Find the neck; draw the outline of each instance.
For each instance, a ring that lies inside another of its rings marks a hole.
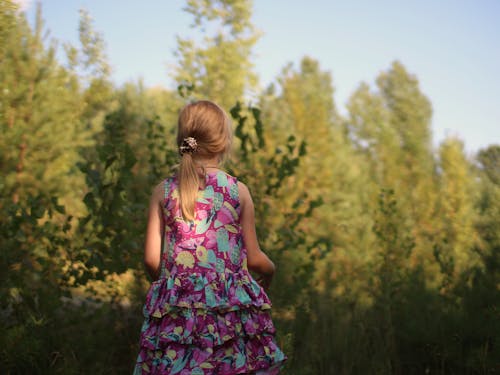
[[[206,169],[212,168],[213,169],[218,169],[220,164],[218,156],[214,158],[206,159],[199,159],[195,161],[195,164],[199,167]]]

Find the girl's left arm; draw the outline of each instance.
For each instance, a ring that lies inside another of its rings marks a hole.
[[[250,192],[244,183],[238,182],[241,209],[240,220],[245,248],[247,249],[247,263],[248,269],[257,273],[260,275],[259,281],[263,287],[267,289],[271,282],[275,269],[275,265],[269,258],[260,248],[257,237],[255,225],[255,213],[253,201]]]
[[[161,182],[154,190],[151,196],[149,208],[147,227],[144,250],[144,264],[147,272],[153,281],[158,279],[160,275],[161,253],[161,246],[164,227],[162,210],[161,205],[163,194],[164,185]]]

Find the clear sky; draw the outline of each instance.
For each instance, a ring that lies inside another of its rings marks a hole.
[[[331,72],[335,88],[335,101],[341,113],[345,113],[345,103],[362,80],[372,85],[379,72],[388,69],[392,61],[399,60],[419,79],[422,91],[431,99],[434,111],[432,127],[435,146],[447,135],[456,135],[464,141],[469,154],[492,143],[500,144],[500,0],[308,0],[254,0],[253,22],[263,34],[254,50],[254,62],[262,88],[272,82],[287,63],[292,62],[297,66],[302,56],[307,55],[318,60],[322,69]],[[184,35],[190,32],[191,17],[182,10],[184,0],[42,0],[43,16],[51,36],[61,41],[77,42],[78,9],[86,8],[94,20],[94,27],[103,34],[114,79],[118,84],[142,78],[147,86],[161,85],[170,88],[174,88],[169,76],[169,65],[175,64],[176,35]],[[17,0],[25,3],[29,19],[33,21],[35,8],[33,0]]]

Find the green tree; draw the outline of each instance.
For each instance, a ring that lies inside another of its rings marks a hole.
[[[140,83],[127,83],[122,88],[115,90],[115,113],[121,113],[120,125],[123,129],[121,137],[122,141],[129,145],[136,159],[132,171],[134,180],[129,187],[139,196],[144,195],[146,199],[151,190],[155,186],[170,172],[169,168],[173,166],[172,159],[177,155],[176,134],[176,124],[179,108],[183,106],[183,101],[173,92],[162,89],[150,90]],[[110,141],[106,130],[97,136],[97,144],[102,145]]]
[[[368,197],[363,191],[365,183],[363,160],[356,153],[346,131],[343,119],[339,116],[333,98],[334,90],[330,73],[322,70],[316,60],[304,56],[298,69],[294,69],[292,65],[287,66],[278,80],[278,96],[269,89],[264,98],[268,102],[263,104],[266,121],[278,139],[280,134],[292,131],[299,141],[305,142],[307,153],[301,160],[299,169],[288,187],[290,196],[294,197],[306,192],[313,197],[321,197],[324,204],[316,210],[314,216],[306,220],[301,224],[312,237],[328,239],[335,249],[318,266],[318,287],[327,289],[331,280],[335,279],[337,287],[330,288],[339,293],[351,292],[343,286],[348,285],[351,290],[359,290],[359,279],[353,270],[359,270],[364,258],[368,256],[371,243],[373,239],[369,222],[370,210],[365,201]],[[340,286],[337,281],[347,277],[350,281]]]
[[[334,124],[338,117],[334,105],[332,80],[329,72],[320,71],[319,63],[313,59],[306,57],[301,60],[300,66],[296,71],[291,64],[286,67],[278,79],[279,87],[279,95],[265,98],[272,103],[265,106],[265,120],[272,122],[268,126],[274,131],[276,139],[290,132],[297,138],[298,142],[304,142],[308,151],[301,161],[301,166],[290,187],[291,197],[307,192],[313,196],[322,195],[324,200],[329,202],[328,195],[333,186],[333,176],[335,172],[332,162],[335,158],[333,150],[342,142],[334,138]]]
[[[367,84],[362,84],[351,97],[348,104],[349,114],[348,128],[357,148],[368,163],[373,184],[392,189],[404,215],[404,224],[411,228],[415,239],[415,249],[412,253],[414,266],[422,262],[428,264],[433,263],[432,244],[437,235],[435,223],[435,202],[437,198],[435,163],[432,150],[430,124],[432,112],[430,101],[420,90],[417,78],[409,73],[401,63],[395,61],[389,70],[380,74],[376,81],[377,90],[371,91]],[[379,188],[372,188],[371,193],[374,201]]]
[[[416,243],[415,254],[417,263],[421,259],[429,262],[430,255],[428,250],[434,234],[432,223],[434,215],[435,187],[435,164],[432,152],[431,125],[432,109],[429,99],[421,92],[417,77],[409,73],[401,63],[396,61],[392,65],[389,71],[381,74],[377,79],[377,85],[384,102],[390,113],[389,124],[395,130],[401,151],[399,163],[399,168],[401,187],[406,191],[399,190],[399,199],[407,208]]]
[[[215,101],[224,108],[229,109],[239,100],[243,98],[247,91],[253,88],[256,82],[256,77],[252,70],[251,54],[253,45],[257,42],[258,36],[251,22],[252,4],[250,0],[188,0],[184,10],[193,16],[194,20],[192,28],[196,29],[204,36],[200,41],[197,37],[189,38],[177,37],[178,48],[176,52],[178,63],[173,75],[177,83],[193,85],[192,96],[199,98],[208,98]]]
[[[328,163],[334,156],[334,151],[337,141],[334,137],[334,125],[338,125],[338,115],[333,100],[333,87],[330,73],[321,71],[318,61],[305,56],[301,61],[299,70],[294,72],[290,65],[285,69],[280,80],[283,99],[290,114],[291,123],[288,124],[296,136],[305,141],[309,150],[307,157],[303,162],[303,170],[307,171],[306,175],[305,188],[321,189],[329,185],[332,181],[333,168],[328,168]]]
[[[82,112],[80,116],[82,123],[87,132],[88,136],[85,143],[86,146],[84,156],[89,157],[88,153],[94,143],[94,135],[102,130],[103,122],[104,118],[108,112],[112,110],[115,104],[114,88],[111,79],[111,68],[107,60],[105,49],[105,43],[102,34],[95,30],[93,21],[89,13],[82,8],[79,12],[80,17],[78,29],[79,37],[79,43],[76,47],[68,43],[64,43],[64,49],[66,53],[67,68],[77,78],[73,81],[74,89],[78,91],[81,97],[82,107]]]
[[[368,167],[368,172],[372,183],[384,186],[388,186],[393,185],[398,178],[398,165],[401,151],[399,142],[396,131],[390,124],[390,114],[383,100],[378,93],[372,91],[367,83],[362,83],[350,98],[347,107],[349,112],[348,125],[349,132],[358,153],[363,156],[363,161]]]
[[[479,248],[487,253],[500,248],[500,231],[497,230],[500,225],[500,145],[492,145],[479,151],[476,158],[478,163],[477,173],[481,182],[479,187],[480,193],[476,203],[476,208],[478,216],[476,223],[477,229],[480,235],[481,241]],[[497,258],[500,254],[496,254]]]
[[[7,43],[11,29],[14,28],[17,22],[17,18],[16,14],[18,10],[18,5],[11,0],[1,0],[0,3],[0,57],[1,57],[0,61],[3,60],[5,51],[4,52],[4,47]]]
[[[34,31],[30,28],[23,14],[18,12],[12,19],[13,24],[4,34],[3,56],[0,66],[0,81],[3,91],[0,101],[0,123],[2,134],[0,141],[1,179],[2,196],[17,201],[25,197],[28,192],[43,192],[60,196],[65,200],[69,200],[74,191],[81,189],[82,180],[74,166],[79,158],[77,150],[84,140],[86,136],[79,117],[82,107],[79,94],[72,83],[75,77],[58,63],[55,57],[55,47],[52,43],[46,48],[42,37],[43,25],[39,7]]]
[[[372,291],[375,295],[375,309],[380,313],[380,344],[386,354],[386,359],[382,365],[385,371],[391,373],[401,373],[401,361],[397,351],[397,326],[395,320],[396,311],[400,306],[402,299],[400,295],[403,286],[408,280],[407,276],[410,270],[409,259],[415,244],[410,231],[401,224],[403,218],[392,190],[381,189],[378,202],[379,207],[376,213],[375,222],[373,230],[377,237],[377,244],[376,248],[377,256],[373,263],[375,270],[374,274],[375,282]]]
[[[500,185],[500,145],[492,145],[488,147],[479,151],[477,155],[477,159],[479,163],[480,168],[491,182],[496,185]]]
[[[441,263],[445,262],[448,266],[447,270],[448,276],[455,281],[459,275],[479,262],[477,255],[473,252],[473,248],[477,242],[477,235],[473,225],[476,219],[474,209],[474,185],[470,164],[465,155],[463,143],[459,139],[449,138],[442,142],[439,148],[440,166],[441,171],[440,178],[440,191],[437,211],[440,222],[439,229],[441,245],[436,249],[438,257]]]

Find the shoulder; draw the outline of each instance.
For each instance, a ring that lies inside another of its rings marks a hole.
[[[240,203],[242,206],[249,205],[253,204],[251,194],[247,186],[242,182],[241,181],[237,181],[239,197],[240,197]]]
[[[159,203],[163,200],[164,192],[164,181],[162,181],[162,182],[155,186],[152,191],[151,196],[151,203]]]
[[[171,176],[166,178],[154,187],[151,195],[151,199],[160,202],[164,200],[167,196],[169,192],[174,186],[176,181],[176,177],[175,176]]]
[[[242,182],[238,180],[237,183],[238,188],[240,195],[241,196],[246,195],[250,195],[250,192],[247,186]]]

